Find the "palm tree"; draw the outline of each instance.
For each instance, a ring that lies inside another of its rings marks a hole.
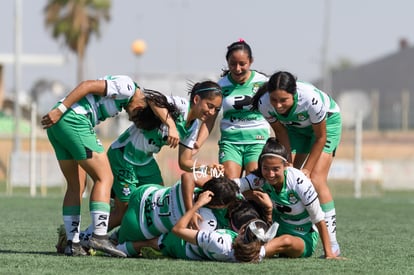
[[[111,0],[49,0],[44,10],[45,14],[45,21],[46,27],[52,27],[52,36],[56,39],[63,37],[66,46],[77,55],[77,65],[78,67],[77,76],[79,83],[84,77],[83,69],[86,48],[90,39],[91,35],[95,34],[99,39],[100,35],[100,24],[101,20],[110,21],[109,11],[111,6]]]

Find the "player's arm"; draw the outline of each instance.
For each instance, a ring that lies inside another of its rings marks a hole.
[[[281,144],[285,147],[288,153],[288,162],[292,163],[291,148],[288,133],[286,128],[280,121],[276,121],[272,123],[270,123],[270,125],[273,130],[275,134],[275,136],[279,142]]]
[[[179,142],[179,135],[176,126],[175,122],[169,114],[168,110],[165,108],[160,107],[156,106],[153,102],[149,100],[148,104],[156,116],[160,119],[163,124],[167,125],[168,129],[168,134],[167,145],[168,143],[171,148],[174,148],[178,146]]]
[[[313,124],[312,126],[314,133],[315,137],[315,141],[312,146],[309,156],[304,164],[302,169],[301,170],[309,177],[312,172],[312,171],[320,157],[322,153],[324,147],[326,143],[326,119],[324,119],[324,120],[317,124]]]
[[[204,191],[199,195],[198,200],[194,203],[193,207],[186,212],[177,222],[172,229],[172,233],[173,233],[184,240],[193,244],[197,244],[196,238],[199,231],[194,229],[188,228],[188,227],[193,216],[197,211],[199,209],[210,202],[212,197],[214,194],[210,191]]]
[[[211,133],[214,127],[214,126],[218,113],[215,114],[215,115],[209,118],[204,122],[201,124],[198,135],[197,139],[194,146],[193,154],[197,152],[201,147],[207,139]]]
[[[52,109],[49,113],[42,117],[41,123],[44,129],[49,128],[60,120],[61,116],[65,113],[68,108],[89,94],[95,94],[101,96],[106,96],[106,80],[87,80],[82,82],[66,96],[64,100],[54,109]]]

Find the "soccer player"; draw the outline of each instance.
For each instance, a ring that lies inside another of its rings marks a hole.
[[[279,226],[276,237],[270,241],[259,238],[252,238],[251,233],[255,233],[257,237],[255,226],[248,226],[242,229],[235,243],[235,256],[239,261],[257,262],[266,257],[271,257],[277,254],[283,256],[294,258],[311,256],[315,250],[320,236],[326,258],[336,258],[337,254],[332,250],[324,213],[321,208],[317,193],[310,179],[299,169],[289,166],[287,149],[272,136],[265,145],[258,161],[259,168],[244,178],[234,180],[241,186],[249,185],[253,189],[259,189],[270,196],[273,207],[273,221],[277,222]],[[265,253],[261,252],[264,248]]]
[[[245,224],[253,220],[262,220],[263,217],[261,213],[262,207],[253,202],[242,199],[233,201],[229,206],[229,211],[228,218],[233,228],[222,229],[202,228],[197,229],[192,226],[191,220],[194,215],[214,198],[213,192],[209,191],[202,192],[194,204],[178,221],[172,229],[172,232],[166,233],[156,238],[150,240],[135,242],[133,246],[135,251],[139,251],[144,247],[150,247],[162,253],[162,255],[174,258],[190,260],[207,260],[231,262],[237,261],[234,256],[233,243],[240,228]]]
[[[251,100],[258,89],[262,84],[268,80],[267,76],[257,71],[251,69],[253,58],[251,47],[243,39],[232,44],[227,47],[226,58],[228,69],[223,72],[222,77],[218,82],[222,89],[223,95],[223,117],[220,124],[221,137],[219,141],[219,163],[224,164],[224,172],[227,177],[232,178],[240,178],[245,170],[246,175],[257,168],[257,160],[263,146],[270,133],[270,129],[268,124],[260,112],[251,110]]]
[[[161,234],[169,232],[178,221],[185,213],[187,209],[191,209],[193,204],[194,190],[195,186],[189,181],[183,182],[179,181],[171,187],[166,187],[158,185],[148,184],[138,187],[131,196],[127,210],[125,214],[118,232],[118,244],[117,248],[123,251],[130,256],[135,256],[140,252],[134,249],[134,242],[149,240],[160,236]],[[201,193],[210,191],[216,194],[206,206],[210,208],[224,208],[237,198],[239,192],[239,188],[236,183],[224,177],[213,177],[205,183],[202,187]]]
[[[110,217],[108,231],[121,224],[122,219],[128,206],[131,195],[137,187],[146,184],[158,184],[163,185],[163,181],[159,167],[154,157],[165,145],[169,144],[168,137],[169,125],[162,124],[149,107],[135,115],[133,124],[118,137],[111,145],[107,153],[114,178],[114,182],[112,187],[114,198],[114,207]],[[189,93],[190,99],[174,96],[168,96],[149,90],[143,90],[147,100],[168,110],[167,116],[173,119],[179,137],[178,162],[181,169],[185,171],[192,171],[193,168],[198,169],[201,163],[194,167],[193,151],[200,148],[202,144],[198,139],[200,133],[207,136],[212,129],[217,112],[221,109],[222,97],[221,89],[217,83],[208,80],[201,82],[195,83]],[[81,235],[81,243],[85,244],[92,233],[91,225]]]
[[[340,255],[340,248],[336,236],[336,214],[334,201],[327,182],[328,173],[341,137],[342,125],[339,107],[331,97],[310,84],[298,81],[290,72],[281,71],[272,75],[269,80],[256,94],[253,100],[253,109],[261,112],[273,129],[277,138],[291,154],[287,159],[293,162],[293,166],[301,170],[306,176],[310,178],[318,194],[328,228],[332,249],[336,255]]]
[[[100,79],[83,81],[64,98],[47,114],[43,117],[41,122],[55,151],[61,169],[67,182],[67,188],[63,202],[62,212],[65,229],[68,242],[64,252],[68,256],[86,255],[79,242],[79,237],[81,218],[81,205],[82,195],[84,191],[87,173],[93,180],[94,185],[90,195],[90,210],[93,227],[93,235],[88,244],[93,248],[115,256],[126,257],[124,253],[116,249],[107,238],[110,207],[110,195],[113,179],[109,162],[103,147],[94,130],[96,125],[107,118],[115,116],[125,109],[131,121],[140,111],[149,105],[162,121],[170,127],[175,127],[174,121],[166,116],[167,110],[156,107],[147,102],[142,89],[127,76],[106,76]],[[169,136],[170,145],[175,147],[178,143],[178,136]]]

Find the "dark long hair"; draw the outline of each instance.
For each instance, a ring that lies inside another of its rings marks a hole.
[[[150,130],[155,129],[160,127],[162,123],[160,119],[154,113],[149,105],[141,110],[134,116],[133,115],[132,120],[137,128],[146,130]],[[147,89],[143,89],[144,94],[147,102],[151,102],[158,107],[167,109],[169,115],[175,120],[176,120],[180,113],[179,109],[175,104],[168,102],[166,96],[160,92],[153,90]]]
[[[296,82],[296,77],[292,74],[288,72],[284,71],[280,71],[273,74],[266,83],[261,86],[258,90],[254,96],[252,100],[252,106],[251,110],[257,110],[260,99],[266,92],[272,93],[274,91],[279,90],[283,90],[293,95],[296,94],[297,87]]]
[[[201,193],[195,194],[195,200],[197,200],[199,195],[203,192],[208,190],[213,192],[214,196],[213,196],[211,201],[206,206],[226,206],[233,201],[236,200],[240,190],[237,184],[232,180],[226,177],[214,177],[208,181],[203,185]]]

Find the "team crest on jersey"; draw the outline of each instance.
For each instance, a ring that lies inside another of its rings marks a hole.
[[[260,87],[260,85],[256,83],[255,83],[253,87],[252,88],[252,93],[255,94],[258,90]]]
[[[258,178],[254,178],[253,182],[253,186],[256,187],[260,187],[264,185],[265,181],[265,179],[257,177]]]
[[[295,204],[299,201],[298,200],[294,194],[292,193],[288,194],[289,198],[288,199],[291,204]]]
[[[129,196],[131,192],[130,187],[129,189],[129,185],[124,185],[123,190],[122,188],[122,192],[125,196]]]
[[[298,113],[297,118],[299,121],[303,121],[307,119],[306,118],[303,114],[299,114]]]

